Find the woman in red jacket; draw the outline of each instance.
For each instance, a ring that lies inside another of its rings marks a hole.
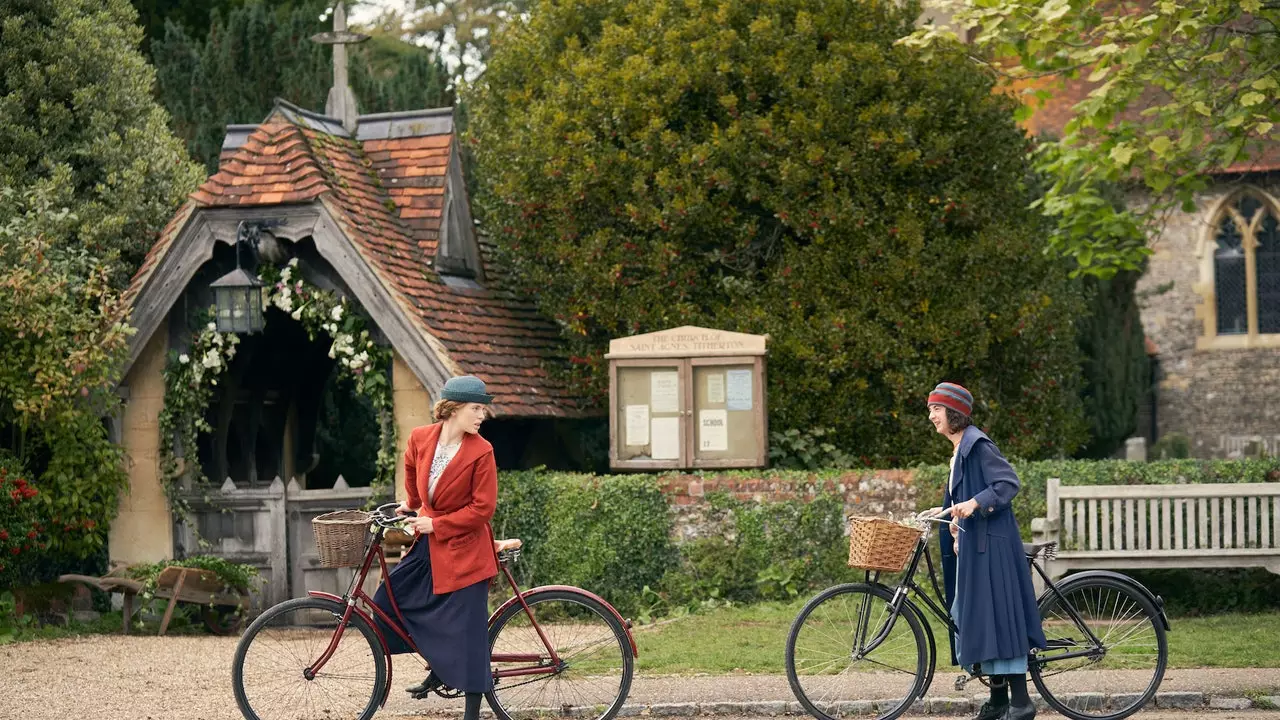
[[[406,688],[416,699],[426,697],[435,687],[446,686],[466,693],[466,720],[477,719],[482,694],[493,688],[487,634],[489,581],[499,573],[489,523],[495,511],[497,495],[497,470],[492,445],[477,434],[492,399],[481,380],[470,375],[448,379],[433,412],[436,423],[412,430],[405,456],[405,487],[409,498],[398,507],[397,513],[419,512],[411,522],[416,540],[404,558],[389,572],[388,579],[410,635],[432,669],[422,684]],[[375,602],[394,618],[384,586],[375,594]],[[383,632],[398,653],[410,651],[393,632]]]

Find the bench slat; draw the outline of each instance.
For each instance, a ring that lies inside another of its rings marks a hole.
[[[1101,503],[1101,550],[1111,550],[1111,545],[1112,527],[1110,515],[1110,501],[1104,499]]]
[[[1088,547],[1093,550],[1099,550],[1097,519],[1097,500],[1093,498],[1087,499],[1087,520],[1089,539]]]
[[[1174,549],[1180,550],[1185,549],[1184,516],[1186,500],[1179,498],[1174,501],[1173,512],[1174,510]]]
[[[1209,540],[1209,524],[1208,503],[1206,498],[1199,498],[1197,503],[1198,509],[1199,532],[1196,547],[1202,549],[1207,549],[1210,547]]]
[[[1133,557],[1142,558],[1219,557],[1223,558],[1236,557],[1267,557],[1275,555],[1275,550],[1267,548],[1245,548],[1215,553],[1206,553],[1195,550],[1168,550],[1151,550],[1143,552],[1132,552],[1119,550],[1107,551],[1077,551],[1073,552],[1059,551],[1059,557],[1074,559],[1107,559]]]
[[[1262,542],[1258,543],[1258,547],[1275,547],[1271,542],[1271,509],[1267,505],[1267,498],[1261,496],[1258,500],[1258,510],[1261,510],[1260,519],[1262,520],[1260,534]]]
[[[1136,549],[1135,518],[1134,504],[1132,499],[1122,499],[1125,513],[1126,533],[1126,549],[1131,550]]]

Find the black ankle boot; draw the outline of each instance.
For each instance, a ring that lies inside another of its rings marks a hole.
[[[405,691],[411,694],[414,699],[421,699],[427,696],[434,690],[443,684],[434,672],[429,672],[424,681],[418,684],[405,688]]]
[[[478,720],[482,694],[478,693],[465,693],[465,706],[463,720]]]
[[[1022,705],[1024,706],[1014,705],[1010,705],[1006,710],[1001,720],[1033,720],[1036,715],[1036,709],[1034,704]]]
[[[994,701],[987,701],[982,705],[980,710],[974,720],[999,720],[1003,717],[1009,706],[1009,702],[998,703]]]

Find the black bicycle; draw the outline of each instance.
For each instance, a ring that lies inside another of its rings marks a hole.
[[[792,690],[803,707],[817,719],[870,718],[893,720],[907,711],[932,686],[938,647],[921,604],[951,633],[959,631],[937,597],[944,598],[928,548],[931,532],[926,529],[896,586],[879,583],[879,573],[867,573],[866,582],[839,585],[824,590],[805,605],[793,623],[786,643],[786,669]],[[1170,628],[1161,599],[1131,577],[1108,571],[1084,571],[1054,583],[1037,560],[1053,558],[1057,543],[1023,544],[1027,560],[1046,584],[1038,602],[1048,646],[1029,655],[1029,674],[1045,703],[1073,720],[1120,720],[1134,714],[1153,698],[1164,676],[1168,655],[1166,634]],[[927,569],[933,597],[914,580],[922,561]],[[955,682],[956,691],[974,678],[987,683],[979,668],[979,675],[961,674]]]

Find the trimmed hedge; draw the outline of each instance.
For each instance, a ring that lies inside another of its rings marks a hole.
[[[1021,481],[1021,488],[1014,508],[1024,539],[1029,541],[1031,520],[1046,515],[1045,497],[1048,478],[1059,477],[1064,485],[1120,485],[1267,482],[1280,480],[1280,459],[1213,460],[1180,459],[1140,463],[1120,460],[1091,461],[1087,460],[1011,461]],[[940,504],[943,485],[948,475],[948,466],[923,466],[914,469],[914,483],[919,490],[917,506],[922,509]]]
[[[503,473],[499,486],[499,501],[493,524],[498,537],[521,537],[526,547],[516,568],[517,580],[524,586],[568,583],[595,592],[625,612],[635,608],[645,586],[656,586],[678,556],[672,537],[672,514],[655,475],[599,476],[523,471]]]

